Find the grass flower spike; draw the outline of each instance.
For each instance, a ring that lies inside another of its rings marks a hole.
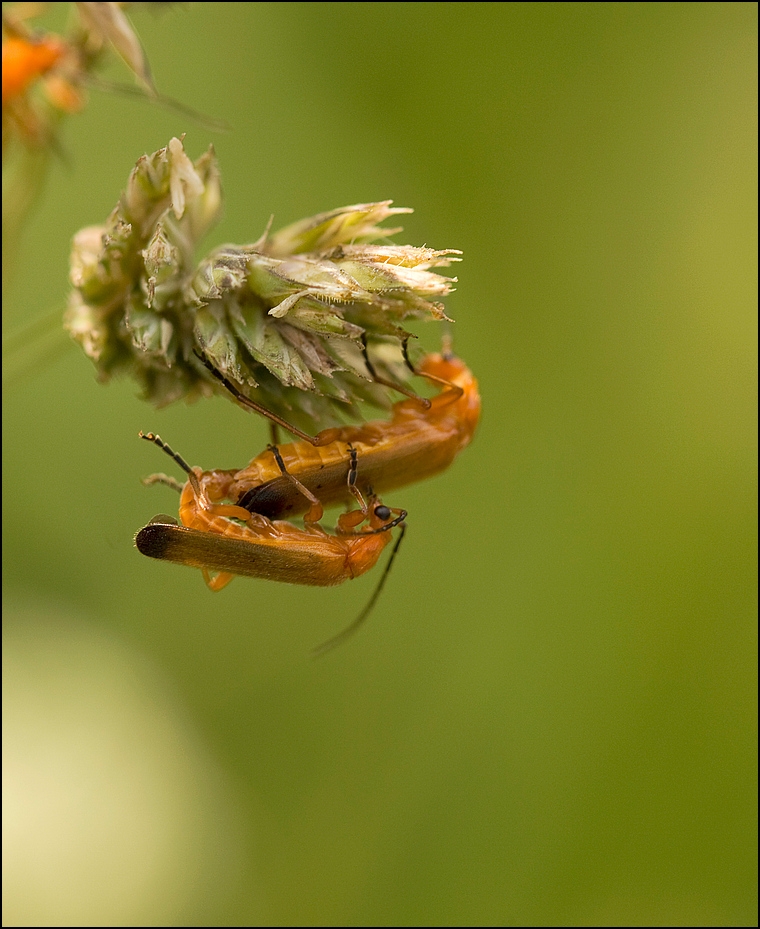
[[[71,261],[71,294],[64,324],[95,364],[101,382],[123,373],[137,379],[145,399],[160,407],[179,399],[191,400],[221,389],[197,355],[201,354],[251,399],[308,430],[360,416],[358,401],[366,400],[385,408],[391,402],[386,390],[374,381],[365,359],[365,347],[374,367],[402,383],[409,374],[402,361],[399,341],[408,337],[407,320],[446,320],[442,301],[456,280],[432,271],[458,260],[459,251],[375,243],[401,230],[381,226],[384,221],[411,210],[392,207],[391,201],[343,207],[265,234],[251,245],[224,245],[195,262],[197,244],[220,217],[222,200],[219,171],[211,148],[193,164],[180,141],[174,137],[166,148],[139,159],[116,208],[102,226],[84,228],[74,237]]]

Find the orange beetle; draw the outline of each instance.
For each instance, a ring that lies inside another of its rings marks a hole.
[[[366,514],[362,493],[371,489],[382,493],[434,475],[446,469],[471,440],[480,417],[481,404],[477,381],[464,362],[454,355],[433,353],[424,358],[416,373],[443,385],[441,392],[430,400],[408,399],[395,403],[390,421],[376,420],[364,424],[323,430],[311,441],[300,441],[268,448],[241,470],[214,470],[200,473],[197,479],[211,502],[228,500],[249,511],[272,518],[289,517],[307,511],[317,500],[324,506],[349,502],[354,498]],[[235,394],[242,404],[248,398]]]
[[[238,575],[315,586],[333,586],[362,575],[373,568],[391,538],[391,530],[400,525],[401,530],[380,581],[365,609],[348,628],[315,650],[319,655],[346,639],[364,620],[376,602],[404,534],[407,511],[386,507],[373,496],[366,511],[356,510],[341,514],[335,534],[328,533],[318,523],[323,511],[317,500],[311,507],[305,530],[286,521],[270,519],[237,506],[211,503],[199,481],[200,469],[193,469],[157,435],[140,433],[141,437],[157,445],[174,459],[188,475],[180,500],[180,526],[168,516],[156,517],[136,534],[135,545],[143,555],[200,569],[210,590],[219,591]],[[172,483],[160,474],[156,479]],[[368,526],[359,528],[365,520]]]

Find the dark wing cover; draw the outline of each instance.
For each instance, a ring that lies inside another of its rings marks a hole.
[[[214,533],[195,530],[177,525],[152,521],[137,532],[134,542],[139,551],[148,557],[211,571],[312,586],[331,586],[349,578],[342,570],[343,556],[335,553],[321,553],[309,547],[279,546],[233,539]]]

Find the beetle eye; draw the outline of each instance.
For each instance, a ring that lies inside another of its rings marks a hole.
[[[375,507],[374,512],[375,516],[382,520],[387,520],[391,515],[391,511],[387,506],[383,505],[379,505]]]

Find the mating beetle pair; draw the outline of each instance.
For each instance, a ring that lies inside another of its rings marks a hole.
[[[283,445],[271,445],[240,471],[191,468],[158,437],[150,433],[141,436],[165,450],[189,476],[184,486],[160,474],[146,480],[171,484],[181,492],[179,525],[168,517],[157,517],[137,533],[135,544],[144,555],[200,568],[209,587],[218,591],[237,575],[328,587],[365,573],[376,564],[395,527],[402,527],[393,552],[370,603],[347,629],[316,650],[321,653],[341,642],[360,625],[376,601],[403,536],[406,511],[384,506],[375,495],[442,472],[471,440],[481,412],[477,381],[464,363],[450,354],[426,355],[416,372],[443,387],[430,401],[415,397],[395,403],[390,420],[323,430],[318,436]],[[341,514],[334,535],[320,526],[324,506],[356,501],[359,508]],[[305,513],[303,530],[282,518]],[[242,405],[253,405],[225,381]]]

